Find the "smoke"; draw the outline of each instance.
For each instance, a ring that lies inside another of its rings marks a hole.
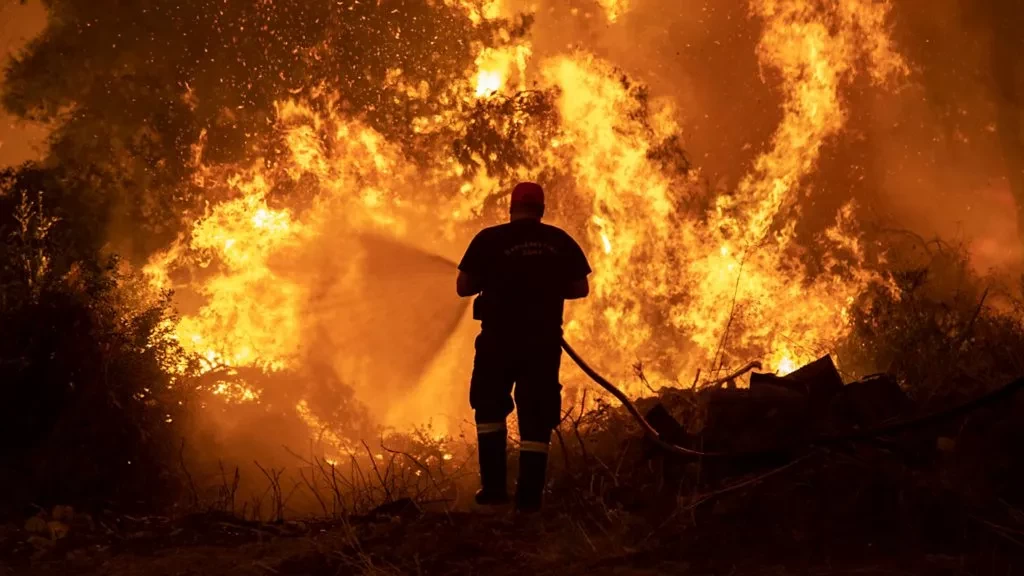
[[[687,152],[708,179],[724,188],[733,186],[749,168],[756,155],[766,147],[781,116],[781,95],[772,90],[760,73],[756,51],[762,28],[761,23],[752,16],[747,1],[706,2],[699,0],[684,0],[669,3],[653,0],[629,2],[629,8],[611,24],[597,2],[547,2],[537,11],[531,37],[538,56],[557,54],[578,46],[608,59],[631,76],[644,82],[654,95],[670,98],[676,105]]]
[[[30,39],[41,32],[46,22],[46,13],[39,1],[19,2],[13,0],[0,1],[0,69],[6,66],[8,55],[17,53],[23,49]],[[48,131],[46,127],[20,120],[0,108],[0,169],[39,157],[43,148]],[[0,92],[3,87],[3,79],[0,77]]]
[[[404,425],[430,414],[464,415],[474,326],[454,293],[451,265],[431,254],[457,257],[474,228],[500,217],[502,190],[515,178],[543,176],[557,199],[552,215],[572,227],[599,257],[600,283],[570,329],[622,370],[638,349],[658,358],[668,381],[693,367],[685,356],[715,352],[738,294],[737,263],[750,284],[740,299],[752,337],[740,353],[766,353],[777,366],[791,366],[798,355],[776,333],[813,343],[838,334],[846,294],[867,276],[854,274],[791,289],[807,270],[790,262],[803,246],[824,251],[851,219],[842,208],[855,198],[865,228],[909,228],[971,240],[978,268],[1020,263],[1011,172],[1015,91],[1007,89],[1008,41],[995,41],[991,29],[1001,8],[992,0],[986,17],[969,23],[955,0],[900,2],[890,14],[896,48],[913,69],[897,93],[873,89],[854,69],[878,67],[870,36],[848,22],[828,31],[849,37],[825,42],[826,79],[808,84],[825,103],[823,123],[815,103],[793,98],[813,62],[807,53],[784,54],[787,71],[758,55],[767,16],[745,0],[431,2],[409,0],[353,4],[343,12],[330,1],[234,4],[211,17],[206,1],[142,4],[51,1],[53,20],[39,42],[10,68],[3,102],[18,115],[67,120],[54,135],[53,163],[83,172],[110,200],[113,244],[155,270],[159,286],[178,288],[182,338],[213,365],[306,370],[267,387],[263,400],[278,407],[306,406],[307,425],[331,419],[355,397],[382,424]],[[694,189],[706,189],[719,199],[720,227],[702,227],[674,213]],[[786,118],[805,124],[783,151],[791,164],[771,171],[754,163],[776,144],[777,129]],[[667,170],[648,153],[678,133],[694,172]],[[775,243],[761,259],[736,256],[748,235],[760,241],[777,215]],[[519,99],[473,100],[503,83],[538,89]],[[500,21],[469,6],[500,6],[505,17],[535,7],[533,18]],[[562,131],[569,143],[557,149],[551,135],[574,98],[577,105]],[[490,64],[483,87],[467,85],[467,72],[484,61]],[[268,421],[235,415],[239,437]],[[814,16],[839,14],[837,5],[809,2]],[[796,10],[795,24],[821,31],[828,28]],[[799,27],[778,43],[799,46]],[[746,216],[757,225],[736,234]],[[848,10],[872,4],[850,0]]]
[[[843,198],[856,195],[871,219],[929,234],[973,240],[979,268],[1019,262],[1018,224],[1013,217],[1021,177],[1021,92],[1024,75],[1019,59],[1021,7],[1013,1],[913,0],[896,4],[891,19],[898,46],[915,72],[896,96],[851,90],[851,129],[833,148],[815,177],[809,201],[820,227]],[[728,190],[745,174],[756,155],[766,146],[780,116],[780,95],[758,65],[755,50],[761,28],[746,0],[666,2],[662,0],[546,2],[511,0],[499,4],[506,15],[536,8],[530,39],[539,59],[578,45],[605,57],[650,86],[652,94],[670,97],[676,104],[688,154],[713,186]],[[195,92],[196,120],[218,134],[207,152],[225,155],[236,137],[221,133],[226,129],[251,131],[259,112],[224,123],[221,97],[206,98],[200,91],[216,87],[226,78],[234,85],[243,80],[232,69],[236,61],[246,65],[267,47],[285,38],[272,35],[241,45],[248,17],[243,14],[225,14],[212,30],[221,36],[197,37],[198,29],[186,35],[177,67],[203,50],[218,46],[202,79],[192,78],[188,90]],[[40,3],[4,5],[5,37],[31,38],[44,19]],[[255,67],[258,76],[247,80],[258,92],[249,98],[261,108],[269,85],[271,95],[288,86],[275,77],[277,65]],[[30,137],[18,130],[1,135],[3,158],[10,162],[28,155]],[[119,18],[118,30],[151,26],[153,15],[131,10]],[[158,245],[127,238],[131,225],[114,222],[122,246],[147,253]],[[104,33],[116,38],[117,33],[106,29],[77,37],[78,51],[97,52]],[[304,34],[312,38],[324,33],[319,13],[298,14]],[[74,2],[54,2],[50,7],[57,21],[72,13]],[[68,34],[58,27],[50,29],[37,51],[45,55],[56,37]],[[149,53],[150,48],[136,40],[122,39],[120,50]],[[168,21],[188,23],[191,6],[180,6]],[[379,55],[403,62],[401,45]],[[128,207],[116,221],[134,221],[139,209]],[[25,62],[13,71],[12,82],[23,82]],[[50,69],[90,69],[72,61]],[[21,115],[27,110],[8,97],[8,105]],[[269,25],[276,26],[270,14],[263,14]],[[86,90],[75,98],[93,98]],[[180,88],[184,76],[170,83]],[[10,131],[11,121],[0,121]]]
[[[1020,99],[1015,102],[999,92],[1000,78],[1008,75],[1024,82],[1024,66],[1003,56],[1007,33],[1020,44],[1019,24],[1024,16],[1020,3],[991,0],[980,2],[948,1],[901,3],[896,14],[898,40],[914,67],[913,83],[897,97],[870,103],[874,121],[871,134],[877,144],[873,152],[880,171],[881,206],[892,221],[902,223],[926,235],[936,234],[970,243],[975,267],[983,271],[992,267],[1020,270],[1021,246],[1024,230],[1020,230],[1015,213],[1024,204],[1012,177],[1022,169],[1020,163],[999,140],[1008,131],[1021,135]]]
[[[1019,1],[913,0],[894,4],[891,21],[896,46],[913,71],[895,94],[868,90],[863,82],[845,93],[850,119],[845,133],[829,143],[820,166],[807,185],[802,225],[821,229],[847,199],[857,198],[867,228],[907,228],[927,237],[938,236],[968,243],[976,269],[1020,270],[1022,252],[1017,212],[1024,202],[1013,179],[1022,179],[1021,145],[1024,129],[1021,118],[1024,65],[1014,56],[1024,50],[1020,28],[1024,18]],[[730,189],[749,169],[754,158],[765,149],[781,115],[779,92],[757,63],[756,47],[762,26],[745,0],[716,2],[637,0],[611,24],[597,2],[546,3],[537,13],[532,39],[539,54],[560,52],[575,44],[600,53],[649,85],[653,93],[677,102],[687,152],[716,189]]]

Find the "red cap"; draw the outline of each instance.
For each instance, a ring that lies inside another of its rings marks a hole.
[[[511,205],[524,204],[544,206],[544,193],[542,187],[538,184],[531,182],[521,182],[515,186],[511,196]]]

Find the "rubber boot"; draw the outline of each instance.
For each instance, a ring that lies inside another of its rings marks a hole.
[[[546,472],[548,456],[547,452],[521,450],[520,455],[519,472],[516,493],[516,511],[524,513],[536,512],[541,509],[546,478]]]
[[[481,489],[477,491],[475,498],[476,503],[482,505],[498,505],[509,502],[506,483],[507,479],[506,431],[478,434],[478,449]]]

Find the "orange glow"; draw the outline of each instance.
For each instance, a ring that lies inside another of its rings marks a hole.
[[[502,6],[502,0],[444,0],[444,3],[449,6],[456,6],[464,10],[473,24],[479,24],[485,21],[497,19],[501,16]]]
[[[303,228],[292,221],[289,211],[268,209],[265,198],[267,183],[259,174],[247,178],[238,174],[228,179],[227,186],[241,194],[239,198],[216,205],[206,216],[196,222],[190,234],[150,264],[146,270],[155,283],[163,287],[168,281],[165,267],[177,258],[188,259],[203,269],[216,260],[221,270],[209,276],[196,290],[208,299],[199,314],[185,316],[176,327],[176,336],[183,346],[204,360],[209,370],[221,367],[253,366],[269,371],[285,368],[294,352],[299,320],[293,311],[302,295],[302,288],[275,274],[267,262],[270,255],[286,250],[300,240]],[[241,394],[246,399],[255,399],[255,393]],[[231,396],[227,388],[221,388],[220,394]]]
[[[519,79],[518,90],[525,90],[525,78],[527,63],[531,55],[532,51],[528,43],[522,43],[501,49],[483,48],[475,61],[478,68],[475,93],[475,97],[485,97],[494,95],[506,89],[514,71]]]
[[[690,200],[707,194],[698,170],[674,171],[656,159],[658,151],[679,134],[674,103],[649,96],[611,63],[583,50],[536,58],[528,41],[479,50],[463,78],[445,86],[406,85],[402,70],[391,70],[385,82],[415,100],[442,93],[448,109],[410,120],[417,135],[464,134],[466,113],[476,104],[532,87],[549,94],[558,116],[553,135],[519,111],[490,119],[496,127],[517,127],[531,164],[508,175],[488,173],[486,159],[475,156],[476,170],[469,170],[445,147],[436,147],[426,162],[412,162],[398,144],[343,111],[338,95],[323,87],[309,99],[277,102],[275,124],[288,152],[276,165],[257,158],[249,165],[204,170],[201,183],[218,201],[171,248],[153,258],[146,271],[155,287],[192,290],[202,303],[181,318],[174,331],[184,348],[202,358],[207,368],[242,367],[271,372],[297,367],[325,332],[332,334],[330,365],[363,401],[384,401],[379,366],[395,363],[396,350],[368,348],[366,335],[355,332],[353,317],[390,318],[388,309],[371,309],[375,286],[356,236],[363,232],[377,232],[455,259],[475,229],[494,223],[485,209],[515,179],[555,173],[549,192],[573,199],[573,209],[552,211],[549,219],[573,232],[586,247],[593,269],[591,298],[569,306],[565,333],[595,364],[625,385],[637,358],[651,359],[648,376],[654,386],[688,384],[699,367],[708,375],[760,358],[767,370],[784,374],[830,350],[849,330],[850,306],[878,276],[866,268],[852,205],[844,207],[817,241],[824,273],[810,274],[795,240],[794,204],[802,181],[814,171],[824,145],[842,131],[846,120],[842,90],[859,72],[882,84],[907,70],[886,35],[888,3],[857,0],[823,3],[754,0],[750,11],[764,23],[757,55],[765,74],[777,75],[783,101],[782,118],[770,142],[735,189],[712,198],[704,212],[684,208]],[[401,426],[465,408],[444,405],[445,392],[456,385],[446,370],[420,371],[399,397],[416,398],[415,414],[406,406],[380,419]],[[499,1],[445,0],[463,7],[475,24],[500,17]],[[327,426],[308,401],[300,401],[295,411],[318,435]],[[214,392],[243,401],[259,401],[260,391],[226,385]],[[628,1],[600,1],[612,22],[630,8]],[[299,189],[307,202],[275,197],[273,190],[285,185]],[[190,271],[187,281],[171,281],[182,268]],[[340,451],[346,441],[335,436],[328,441]],[[333,308],[313,302],[342,302]]]
[[[609,22],[615,22],[630,9],[630,0],[598,0],[599,5],[602,7]]]

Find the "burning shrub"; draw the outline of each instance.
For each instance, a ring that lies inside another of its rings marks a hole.
[[[27,504],[75,503],[121,507],[159,504],[175,496],[175,480],[171,470],[187,403],[184,390],[174,388],[172,378],[161,368],[168,359],[180,357],[164,326],[168,308],[168,298],[147,299],[142,283],[115,258],[100,256],[86,229],[63,217],[74,205],[74,195],[58,187],[53,175],[29,166],[5,173],[0,193],[0,286],[4,287],[0,299],[0,361],[5,379],[0,390],[0,420],[7,426],[0,486],[11,508]]]

